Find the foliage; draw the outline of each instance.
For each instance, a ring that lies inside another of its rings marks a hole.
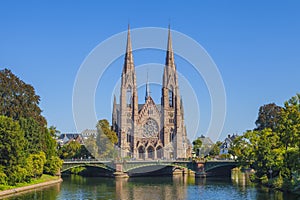
[[[71,168],[70,171],[72,174],[78,174],[83,171],[87,169],[84,167],[73,167],[75,168]]]
[[[257,121],[260,121],[256,130],[246,132],[241,136],[236,138],[233,143],[229,152],[231,154],[236,156],[241,165],[245,165],[249,164],[255,171],[255,178],[258,182],[269,185],[273,187],[291,191],[294,188],[300,187],[296,178],[300,171],[300,152],[299,148],[300,142],[300,96],[298,93],[297,96],[291,98],[291,99],[284,103],[284,107],[279,109],[275,104],[269,104],[268,110],[266,107],[260,109],[260,114],[264,113],[266,120],[261,124],[262,118],[260,115]],[[267,115],[269,109],[271,114]]]
[[[40,177],[43,173],[44,165],[46,161],[46,157],[44,152],[39,152],[39,154],[30,154],[28,158],[26,160],[26,168],[28,175],[28,176],[36,178],[36,177]]]
[[[0,70],[0,115],[8,116],[14,119],[14,120],[18,120],[23,117],[24,118],[32,118],[36,121],[42,126],[46,126],[46,120],[41,114],[42,110],[39,107],[40,97],[35,94],[34,88],[30,85],[25,83],[21,80],[8,69]]]
[[[193,151],[196,152],[196,156],[199,156],[200,152],[200,149],[202,145],[202,142],[200,138],[198,138],[192,142],[193,146]]]
[[[255,123],[257,127],[256,130],[262,130],[266,128],[270,128],[273,130],[275,130],[277,125],[280,118],[280,112],[282,111],[282,107],[278,106],[274,103],[269,103],[271,104],[267,104],[260,107],[259,111],[258,118]]]
[[[2,116],[0,116],[0,165],[6,167],[4,168],[9,168],[12,166],[20,164],[23,162],[25,157],[23,151],[25,142],[24,137],[24,133],[20,128],[19,124],[12,119],[8,117]]]
[[[6,185],[17,185],[26,182],[30,182],[33,178],[41,176],[43,172],[45,163],[48,163],[48,169],[53,168],[57,171],[58,167],[62,167],[58,159],[53,161],[59,164],[51,164],[51,157],[57,155],[56,148],[56,144],[53,133],[55,129],[51,127],[50,129],[46,128],[47,123],[45,119],[41,114],[41,110],[39,107],[40,96],[36,95],[33,87],[25,83],[12,73],[10,70],[5,69],[0,71],[0,180],[1,188],[6,188]]]
[[[63,162],[58,156],[51,156],[46,162],[44,168],[44,172],[47,174],[54,175],[58,174],[60,169],[62,168]]]
[[[220,154],[220,148],[222,144],[222,142],[218,141],[217,140],[216,145],[215,143],[209,153],[210,156],[216,156]]]
[[[111,129],[109,123],[106,119],[101,119],[103,120],[99,120],[96,127],[97,127],[97,132],[96,143],[98,151],[97,153],[98,153],[97,157],[102,158],[113,158],[115,157],[117,153],[114,148],[114,145],[118,143],[118,139],[117,134],[113,131]]]
[[[81,148],[81,147],[80,143],[74,140],[75,141],[71,141],[63,146],[61,148],[59,151],[60,158],[65,159],[77,158],[75,156],[77,155]]]

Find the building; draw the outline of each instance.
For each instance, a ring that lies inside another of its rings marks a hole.
[[[237,134],[233,134],[232,137],[229,133],[228,137],[226,137],[224,141],[220,147],[220,155],[224,154],[228,154],[228,152],[234,140],[237,136]]]
[[[201,137],[197,137],[201,140],[202,144],[200,149],[199,150],[199,155],[200,157],[204,157],[208,155],[211,149],[213,148],[214,144],[212,140],[208,137],[206,137],[203,135],[199,136]]]
[[[89,138],[90,137],[96,138],[97,136],[97,130],[87,129],[86,129],[82,131],[81,134],[82,138],[85,139]]]
[[[159,105],[155,103],[150,94],[150,88],[148,82],[146,86],[145,102],[142,104],[138,104],[138,96],[136,82],[136,76],[131,43],[130,31],[128,27],[127,42],[125,60],[121,77],[120,100],[119,105],[114,97],[112,119],[112,128],[118,135],[119,140],[118,145],[121,150],[121,157],[128,157],[136,159],[178,159],[190,157],[191,147],[190,143],[187,138],[186,130],[184,122],[184,112],[182,100],[179,92],[179,88],[177,74],[172,46],[171,33],[169,28],[167,45],[166,60],[164,70],[162,77],[162,86],[161,101]]]
[[[72,141],[76,141],[80,143],[81,144],[83,144],[83,140],[82,139],[81,134],[75,133],[62,133],[64,134],[60,134],[60,136],[56,139],[58,140],[56,140],[59,145],[62,146],[66,144],[67,144]]]

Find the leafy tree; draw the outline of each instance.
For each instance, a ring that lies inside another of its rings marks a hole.
[[[66,144],[62,147],[61,148],[59,152],[60,158],[64,159],[68,159],[75,158],[75,157],[78,153],[80,151],[81,147],[80,143],[76,141],[70,141],[70,142]]]
[[[280,108],[280,112],[276,112],[276,117],[269,118],[272,123],[267,123],[263,126],[270,126],[261,130],[257,129],[252,131],[248,131],[242,136],[236,138],[231,146],[230,153],[237,156],[237,160],[244,166],[247,162],[256,171],[255,176],[258,181],[262,183],[275,184],[274,186],[281,188],[285,187],[289,189],[294,186],[295,188],[300,187],[295,185],[297,182],[297,173],[299,180],[300,156],[300,152],[299,148],[300,142],[300,95],[298,94],[285,103],[283,108]],[[276,177],[275,180],[270,182],[267,178]]]
[[[24,150],[29,154],[34,154],[39,152],[43,150],[42,142],[41,142],[43,139],[43,132],[42,128],[44,128],[45,127],[41,127],[33,118],[29,118],[25,119],[26,118],[21,118],[20,117],[19,122],[21,128],[24,132],[24,136],[26,140],[25,146]]]
[[[98,147],[96,143],[96,138],[93,136],[91,136],[87,138],[84,141],[84,145],[89,152],[89,155],[91,155],[91,157],[95,157],[93,158],[97,157],[98,153]]]
[[[212,149],[210,150],[209,155],[212,156],[216,156],[220,154],[220,148],[222,144],[222,142],[218,141],[217,140],[216,144],[214,144]]]
[[[25,142],[24,137],[24,133],[20,128],[19,124],[12,119],[8,117],[2,116],[0,116],[0,165],[4,166],[6,168],[23,163],[25,157],[23,151]]]
[[[260,107],[259,111],[258,118],[255,123],[257,127],[256,130],[262,130],[266,128],[270,128],[273,130],[275,130],[277,125],[280,118],[280,112],[282,111],[282,107],[278,106],[274,103],[269,103],[271,104],[267,104]]]
[[[44,171],[46,174],[55,175],[59,173],[59,171],[62,167],[63,161],[57,156],[53,156],[49,158],[48,158],[46,162],[44,167]]]
[[[43,173],[44,165],[46,161],[46,157],[44,152],[40,152],[37,154],[30,154],[28,158],[26,160],[26,167],[28,175],[35,178],[38,177],[40,177]]]
[[[113,131],[112,131],[108,121],[105,119],[101,119],[97,124],[97,133],[96,142],[98,149],[98,156],[96,156],[102,158],[106,158],[110,157],[111,158],[115,156],[116,154],[114,147],[114,145],[118,143],[118,139],[117,134]]]
[[[39,107],[40,97],[35,94],[34,88],[30,85],[25,83],[21,80],[8,69],[0,70],[0,115],[8,116],[14,119],[14,120],[18,120],[23,117],[24,118],[32,118],[38,122],[42,126],[46,126],[46,120],[41,114],[42,110]]]
[[[202,142],[200,138],[196,138],[198,139],[194,140],[192,144],[193,144],[193,151],[196,152],[196,156],[199,156],[200,152],[200,149],[202,145]]]
[[[300,152],[299,148],[300,144],[300,103],[299,99],[300,99],[299,93],[297,96],[292,97],[289,101],[285,102],[284,109],[282,110],[277,131],[281,139],[281,143],[285,151],[284,157],[285,157],[283,176],[287,176],[290,180],[292,177],[292,173],[298,170],[300,159]]]

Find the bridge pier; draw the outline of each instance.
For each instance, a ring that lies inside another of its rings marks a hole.
[[[113,174],[115,178],[129,178],[128,174],[123,171],[123,163],[121,162],[116,162],[115,165],[115,170],[116,170]]]

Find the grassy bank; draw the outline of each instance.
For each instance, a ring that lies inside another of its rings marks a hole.
[[[19,183],[14,186],[4,185],[0,185],[0,191],[6,190],[13,189],[21,187],[30,186],[36,184],[42,183],[55,180],[59,180],[61,178],[57,176],[54,176],[43,174],[41,177],[36,179],[32,179],[32,181],[23,183]]]

